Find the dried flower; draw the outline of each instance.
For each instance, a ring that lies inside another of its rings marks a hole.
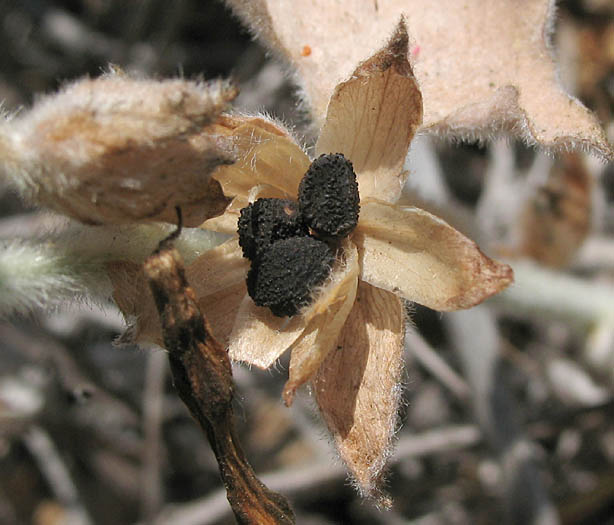
[[[284,351],[291,349],[289,377],[282,396],[289,405],[297,388],[310,381],[317,402],[342,457],[364,495],[380,497],[379,484],[396,423],[405,321],[402,298],[439,310],[465,309],[504,289],[512,280],[512,269],[483,255],[475,244],[446,223],[420,209],[395,205],[408,174],[402,170],[407,150],[422,117],[422,99],[407,58],[408,38],[404,23],[400,23],[387,46],[359,66],[349,80],[338,85],[330,101],[326,120],[316,146],[316,154],[340,152],[351,161],[357,174],[360,197],[360,216],[355,230],[344,240],[330,276],[311,293],[315,300],[289,319],[275,316],[267,307],[257,306],[246,292],[245,281],[248,264],[236,237],[204,254],[187,268],[187,276],[218,338],[227,341],[231,358],[265,368],[271,366]],[[236,118],[225,123],[243,153],[234,165],[219,167],[213,176],[233,200],[223,215],[206,221],[203,227],[235,235],[241,210],[259,198],[296,199],[300,182],[310,165],[310,160],[285,129],[261,118]],[[160,338],[152,306],[145,305],[134,288],[127,290],[119,274],[134,271],[124,265],[113,268],[117,299],[123,310],[139,315],[136,335],[146,340]]]

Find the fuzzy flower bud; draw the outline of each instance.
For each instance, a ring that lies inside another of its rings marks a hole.
[[[114,224],[141,221],[175,221],[175,206],[182,206],[186,226],[196,226],[207,218],[221,213],[227,203],[217,183],[208,176],[218,165],[233,163],[232,147],[228,140],[214,132],[214,124],[222,111],[236,94],[236,90],[223,82],[204,83],[179,79],[160,81],[131,78],[115,71],[95,79],[83,79],[67,86],[58,93],[41,99],[31,110],[0,124],[0,174],[5,174],[26,198],[89,224]]]

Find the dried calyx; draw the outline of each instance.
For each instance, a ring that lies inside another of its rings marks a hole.
[[[329,275],[334,262],[338,242],[351,233],[358,223],[359,201],[358,186],[352,164],[341,154],[322,154],[310,166],[299,186],[298,205],[294,201],[270,198],[259,199],[242,210],[238,223],[239,241],[244,256],[252,261],[247,280],[248,293],[257,305],[269,307],[274,315],[281,317],[294,315],[310,302],[313,288],[324,282]]]

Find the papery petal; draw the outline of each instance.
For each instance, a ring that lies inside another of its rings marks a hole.
[[[248,265],[248,261],[242,257],[242,251],[236,239],[232,239],[206,252],[186,267],[186,278],[191,285],[216,337],[223,341],[227,341],[240,302],[246,293],[245,281]],[[146,279],[139,265],[133,262],[119,261],[107,264],[107,272],[114,288],[113,298],[125,316],[136,321],[124,338],[124,342],[152,342],[163,345],[159,315]]]
[[[245,280],[249,265],[248,261],[243,256],[237,238],[229,240],[215,248],[207,251],[186,267],[186,278],[195,293],[202,312],[208,320],[214,336],[224,345],[228,344],[231,331],[242,300],[246,293],[246,287]]]
[[[344,247],[345,261],[343,266],[333,271],[330,281],[321,292],[310,313],[305,315],[311,318],[301,337],[293,344],[289,372],[289,378],[284,387],[283,396],[287,406],[291,405],[295,391],[315,374],[322,362],[335,345],[341,331],[355,301],[359,275],[358,255],[355,245],[347,240]]]
[[[237,313],[243,300],[247,293],[244,277],[241,281],[211,294],[198,298],[198,305],[208,321],[212,332],[214,336],[222,345],[227,346],[230,340],[230,335],[232,331]]]
[[[294,141],[290,135],[286,135],[282,129],[276,131],[269,128],[274,124],[261,119],[254,119],[234,129],[231,136],[236,146],[237,162],[233,165],[233,169],[223,169],[230,166],[221,167],[214,172],[213,176],[221,185],[225,195],[230,196],[245,196],[253,186],[260,184],[268,184],[279,189],[291,198],[296,198],[298,184],[309,166],[310,162],[308,157]],[[263,127],[264,122],[268,127]]]
[[[404,21],[401,21],[387,46],[359,66],[349,80],[338,85],[329,103],[326,120],[316,146],[316,155],[324,153],[342,153],[351,160],[358,177],[360,198],[373,197],[391,202],[398,199],[407,175],[402,169],[411,141],[417,128],[422,123],[422,98],[407,58],[408,46],[408,36]]]
[[[149,286],[139,264],[127,261],[117,261],[106,264],[107,273],[113,286],[113,299],[124,316],[128,325],[126,332],[118,339],[123,343],[155,343],[162,346],[163,342],[159,317]]]
[[[313,382],[316,399],[322,414],[332,434],[341,457],[358,483],[362,493],[385,502],[379,490],[383,467],[389,454],[397,419],[397,409],[401,392],[400,383],[404,327],[404,317],[400,299],[392,294],[360,281],[356,300],[337,343],[337,349],[330,352],[318,371]]]
[[[186,277],[198,299],[211,295],[245,280],[250,262],[243,258],[242,251],[237,238],[229,240],[213,249],[207,251],[186,267]]]
[[[228,351],[231,359],[244,362],[265,369],[272,365],[296,340],[304,330],[308,320],[302,315],[296,315],[290,318],[286,317],[277,317],[266,307],[258,307],[249,296],[245,295],[238,312],[230,338]]]
[[[362,201],[359,223],[352,237],[359,250],[363,280],[378,287],[391,291],[407,299],[440,311],[448,311],[471,307],[508,286],[513,280],[513,272],[509,266],[497,262],[484,255],[475,243],[440,219],[421,209],[410,207],[401,207],[378,201]]]
[[[247,196],[242,195],[234,198],[230,204],[227,207],[223,214],[205,221],[200,227],[204,229],[231,235],[237,235],[238,221],[241,209],[247,206],[249,203]]]

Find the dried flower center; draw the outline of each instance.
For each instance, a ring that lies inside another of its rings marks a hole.
[[[352,165],[342,154],[323,154],[313,161],[299,185],[298,203],[288,200],[269,198],[260,199],[242,209],[238,223],[239,242],[244,256],[252,262],[247,278],[248,293],[257,305],[269,307],[275,316],[293,316],[311,301],[312,290],[326,280],[334,263],[339,241],[351,233],[358,223],[359,199],[357,180]]]

